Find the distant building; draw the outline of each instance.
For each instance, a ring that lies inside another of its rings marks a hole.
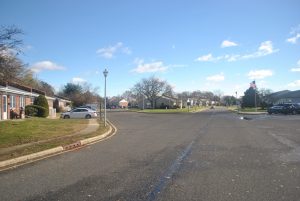
[[[155,108],[163,108],[161,109],[170,108],[174,108],[175,106],[179,106],[180,103],[178,99],[177,98],[164,95],[160,95],[156,101]],[[148,99],[144,97],[145,98],[139,98],[138,101],[138,108],[143,109],[152,109],[153,107]]]
[[[60,112],[68,111],[71,110],[71,101],[64,97],[58,96],[59,95],[54,95],[54,103],[55,107],[53,108],[60,108],[61,111]],[[49,104],[49,101],[48,102]]]
[[[124,100],[126,99],[121,99],[123,100],[119,101],[119,107],[122,108],[127,108],[128,106],[128,101]]]
[[[300,90],[295,91],[283,90],[285,91],[281,91],[270,94],[266,97],[267,102],[270,104],[290,103],[300,103]]]

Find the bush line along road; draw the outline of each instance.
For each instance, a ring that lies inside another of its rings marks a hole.
[[[12,169],[0,173],[0,200],[4,201],[23,200],[146,200],[208,200],[212,201],[227,200],[285,200],[289,201],[298,200],[300,196],[300,130],[298,124],[300,115],[259,115],[243,118],[239,115],[220,109],[216,109],[192,114],[151,114],[128,112],[120,112],[108,113],[108,117],[118,129],[117,134],[108,140],[88,146],[84,148]]]

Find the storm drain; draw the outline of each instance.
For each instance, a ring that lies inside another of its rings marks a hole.
[[[64,146],[63,147],[64,150],[68,150],[76,148],[81,146],[81,142],[80,141]]]
[[[252,120],[252,118],[248,117],[243,117],[243,116],[239,118],[242,120]]]

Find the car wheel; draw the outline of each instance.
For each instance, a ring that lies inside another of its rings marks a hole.
[[[85,117],[86,119],[90,119],[91,117],[91,115],[86,115]]]
[[[65,115],[64,118],[65,119],[70,119],[70,116],[69,115]]]
[[[296,115],[297,113],[294,109],[292,112],[293,115]]]

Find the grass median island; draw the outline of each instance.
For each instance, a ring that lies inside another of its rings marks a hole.
[[[99,135],[107,131],[109,127],[105,128],[103,122],[99,122],[99,129],[95,132],[83,135],[71,135],[76,132],[81,130],[87,127],[88,120],[84,119],[53,119],[35,118],[31,118],[31,119],[7,121],[0,122],[0,161],[17,157],[41,151],[59,146],[67,145],[78,141],[87,138]],[[11,147],[15,147],[19,147],[19,148],[8,151]]]
[[[263,109],[259,107],[255,109],[256,108],[239,108],[238,110],[236,106],[229,106],[231,107],[227,107],[227,109],[235,112],[267,112],[267,109]]]
[[[202,106],[198,107],[192,107],[188,109],[189,108],[178,109],[180,108],[176,109],[148,109],[140,110],[137,112],[148,113],[182,113],[197,112],[208,109],[210,107],[203,107],[205,106],[201,107]]]

